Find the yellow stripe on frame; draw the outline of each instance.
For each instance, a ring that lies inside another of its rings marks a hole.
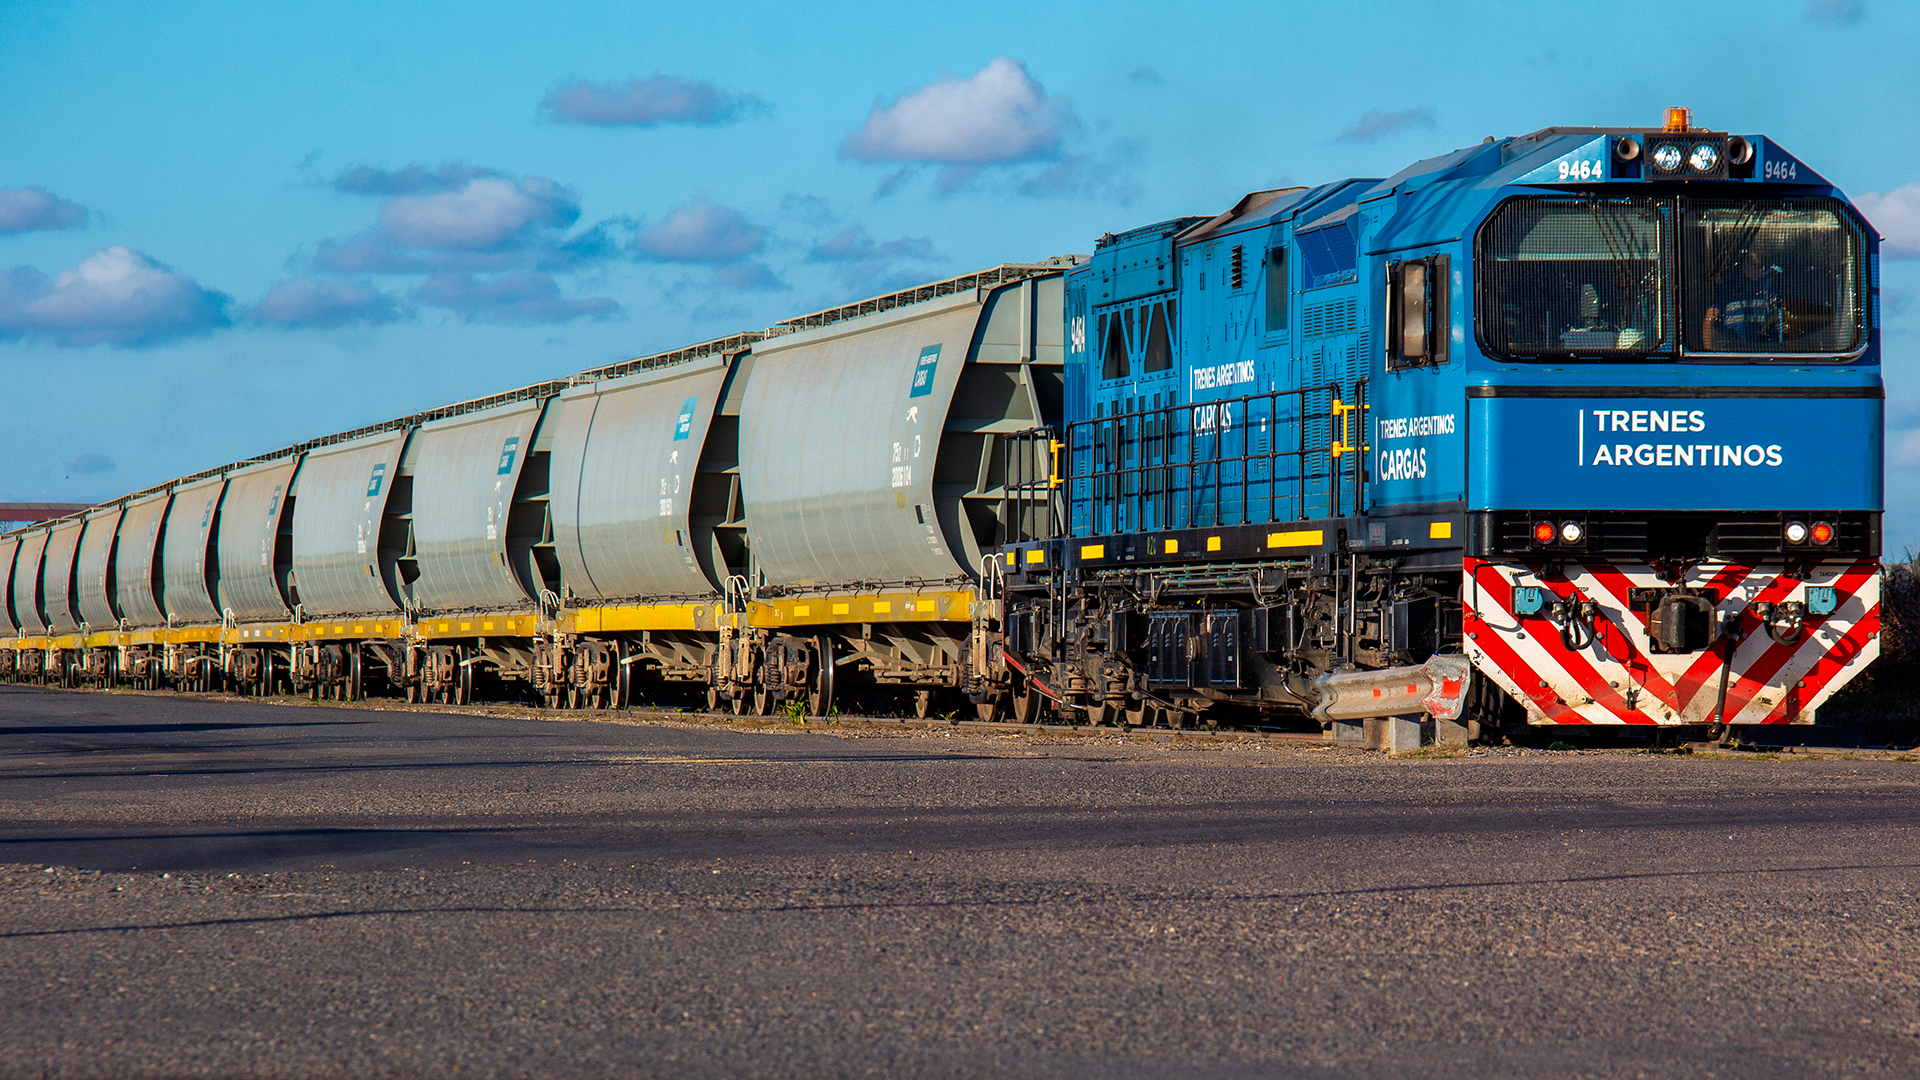
[[[1026,562],[1029,564],[1041,564],[1045,562],[1046,555],[1045,550],[1036,548],[1026,552]]]
[[[1208,537],[1206,543],[1206,550],[1210,552],[1221,550],[1222,544],[1222,538],[1217,536],[1212,537]]]
[[[1179,542],[1175,539],[1167,539],[1164,543],[1164,554],[1177,554],[1179,550]]]
[[[1450,539],[1452,535],[1452,521],[1437,521],[1429,524],[1429,539]]]
[[[1080,550],[1080,557],[1084,560],[1095,560],[1104,558],[1104,545],[1083,545]]]
[[[1320,546],[1324,543],[1324,533],[1320,530],[1301,530],[1268,534],[1267,548],[1301,547]]]

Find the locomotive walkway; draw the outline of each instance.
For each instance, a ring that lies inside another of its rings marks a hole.
[[[804,731],[382,711],[0,686],[0,1075],[1245,1076],[1914,1076],[1920,1064],[1920,764],[1894,755],[1819,759],[1502,751],[1409,760],[1285,741],[1194,742],[926,731]]]

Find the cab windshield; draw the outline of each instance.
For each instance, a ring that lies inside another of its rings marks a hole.
[[[1861,341],[1860,238],[1852,224],[1828,204],[1692,201],[1684,228],[1684,264],[1697,269],[1686,298],[1686,347],[1690,350],[1730,353],[1845,353],[1857,348]]]
[[[1479,335],[1490,353],[1510,359],[1631,361],[1686,352],[1742,355],[1794,353],[1843,354],[1857,350],[1864,338],[1863,239],[1855,223],[1831,200],[1729,200],[1525,197],[1504,203],[1482,228],[1477,244]]]

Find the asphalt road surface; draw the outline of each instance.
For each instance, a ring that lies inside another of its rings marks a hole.
[[[7,688],[0,691],[0,1076],[1373,1077],[1920,1076],[1920,763],[1896,759],[1730,758],[1503,750],[1421,761],[1291,743],[1145,743],[1109,737],[768,729],[658,722],[585,722]]]

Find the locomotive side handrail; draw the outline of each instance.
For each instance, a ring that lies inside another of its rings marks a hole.
[[[1364,512],[1368,482],[1366,429],[1367,379],[1361,378],[1348,390],[1336,382],[1217,401],[1145,408],[1069,425],[1067,480],[1077,520],[1093,534],[1205,527],[1338,517]]]

